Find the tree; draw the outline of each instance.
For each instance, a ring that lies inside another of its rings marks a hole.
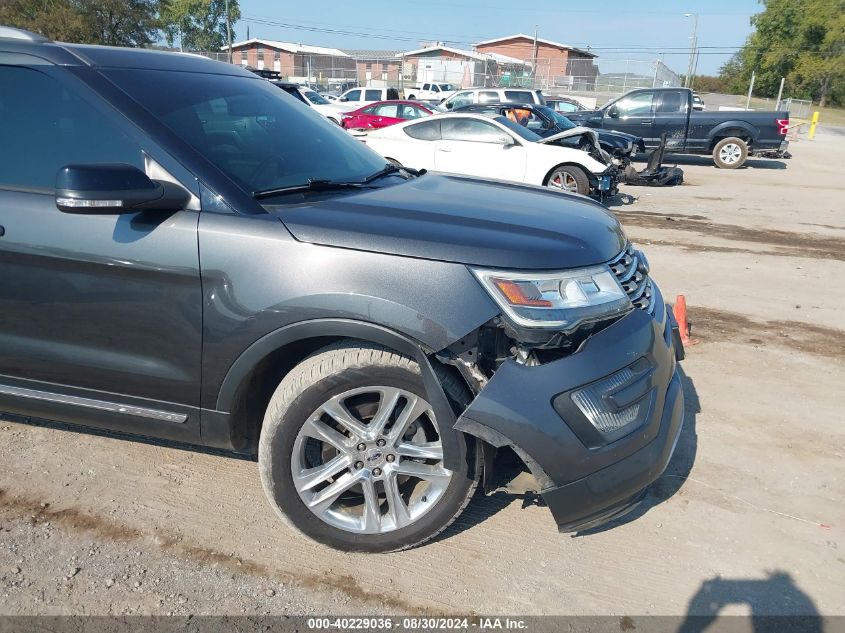
[[[129,46],[133,47],[146,46],[156,41],[159,34],[158,0],[76,0],[80,13],[89,32],[90,40],[102,44],[116,46]]]
[[[765,7],[762,12],[752,17],[751,22],[755,29],[744,46],[720,69],[720,75],[735,93],[747,87],[752,72],[756,73],[755,92],[767,96],[776,96],[782,76],[786,78],[789,91],[795,96],[815,99],[823,106],[832,98],[838,100],[845,95],[845,0],[760,0]]]
[[[162,21],[165,25],[164,30],[167,41],[172,46],[178,41],[182,48],[190,50],[219,50],[227,44],[226,0],[164,0],[161,11]],[[232,24],[241,17],[238,0],[229,0],[229,23]],[[231,36],[234,40],[234,30]]]
[[[86,35],[86,29],[81,16],[71,0],[9,0],[0,2],[0,24],[3,24],[39,33],[53,40],[75,42],[87,42]]]
[[[158,0],[4,0],[0,5],[0,22],[40,33],[51,39],[63,41],[121,46],[143,46],[154,42],[159,33]]]

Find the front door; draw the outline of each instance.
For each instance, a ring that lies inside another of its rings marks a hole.
[[[517,182],[524,182],[526,166],[526,149],[506,132],[492,123],[477,119],[457,118],[444,118],[441,122],[441,140],[436,142],[435,155],[435,167],[437,171]]]
[[[648,90],[634,92],[627,95],[605,109],[602,125],[603,129],[623,132],[643,137],[646,147],[655,147],[659,142],[659,135],[655,135],[654,128],[655,92]]]
[[[58,169],[69,164],[125,163],[145,169],[151,164],[138,143],[139,133],[79,81],[48,66],[3,66],[0,57],[0,114],[5,132],[0,167],[0,410],[189,441],[198,439],[202,308],[197,235],[198,212],[187,210],[164,216],[150,212],[120,215],[70,214],[58,211],[53,187]]]

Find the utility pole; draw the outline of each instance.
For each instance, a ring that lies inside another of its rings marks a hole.
[[[778,93],[777,98],[775,109],[775,110],[779,110],[780,108],[780,104],[784,86],[785,81],[785,77],[782,77]]]
[[[697,46],[697,34],[698,14],[685,13],[684,17],[694,17],[694,25],[691,39],[690,56],[688,64],[688,68],[686,76],[685,87],[691,87],[691,79],[694,72],[694,59]]]
[[[538,27],[539,26],[535,25],[534,42],[533,46],[532,69],[532,89],[536,87],[535,85],[536,79],[537,66],[538,50]]]
[[[750,105],[750,101],[752,94],[756,76],[755,72],[753,70],[751,78],[747,97],[746,108],[744,109],[748,110]]]
[[[228,62],[232,65],[233,57],[232,47],[231,28],[229,8],[229,0],[225,0],[226,26],[227,38],[228,58]]]

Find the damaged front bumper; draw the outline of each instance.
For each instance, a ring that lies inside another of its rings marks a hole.
[[[522,457],[540,484],[541,492],[561,531],[577,531],[611,520],[634,506],[646,487],[662,474],[671,457],[683,423],[683,393],[676,363],[682,356],[677,329],[655,284],[653,314],[638,308],[589,338],[571,355],[533,367],[511,360],[504,362],[456,422],[455,428],[479,437],[497,447],[510,446]]]

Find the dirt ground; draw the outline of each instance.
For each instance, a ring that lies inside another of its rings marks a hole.
[[[638,199],[613,204],[631,239],[648,251],[653,273],[668,299],[685,293],[696,340],[684,362],[687,424],[671,465],[636,513],[608,527],[574,537],[558,534],[549,513],[532,494],[477,496],[460,520],[433,544],[395,555],[344,555],[315,544],[280,524],[263,498],[255,463],[7,420],[0,427],[0,614],[341,614],[431,612],[455,614],[681,614],[723,609],[723,613],[845,614],[845,324],[845,148],[841,137],[820,132],[815,141],[794,142],[792,161],[753,160],[741,171],[717,170],[704,158],[678,157],[687,183],[672,189],[625,189]]]

